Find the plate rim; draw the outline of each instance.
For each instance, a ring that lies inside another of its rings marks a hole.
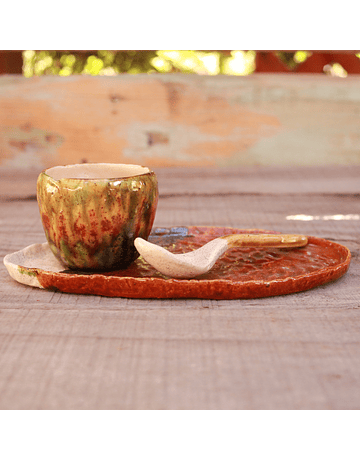
[[[19,253],[23,254],[37,248],[50,251],[48,243],[35,243],[5,256],[3,261],[11,277],[19,283],[38,288],[76,294],[85,294],[112,297],[118,297],[144,299],[195,298],[224,300],[265,297],[289,294],[308,290],[335,280],[344,275],[350,266],[351,252],[346,246],[320,237],[308,236],[310,242],[322,242],[339,248],[346,256],[344,260],[332,267],[324,267],[309,273],[283,277],[278,280],[263,281],[259,280],[235,281],[223,279],[183,279],[150,277],[112,276],[109,272],[103,273],[88,273],[90,274],[55,272],[36,267],[27,267],[15,263],[11,260]],[[72,286],[70,290],[59,289],[60,282],[74,279],[82,282],[91,280],[95,284],[102,280],[110,285],[116,284],[120,285],[132,282],[132,292],[137,286],[140,290],[140,295],[132,295],[124,290],[121,296],[117,290],[106,293],[100,287],[92,289],[82,287],[77,290]],[[230,229],[235,232],[256,232],[279,233],[281,232],[258,229],[243,229],[225,226],[190,225],[192,226],[154,227],[153,230],[160,229],[186,228],[190,229]],[[197,293],[195,286],[211,286],[209,294]],[[156,295],[156,288],[170,286],[166,295]],[[144,283],[153,284],[153,293],[146,294]],[[304,281],[306,287],[299,288],[300,281]],[[51,286],[54,277],[58,278],[58,282]],[[250,294],[251,289],[257,289],[256,293]],[[320,278],[321,282],[316,281]],[[228,292],[223,291],[227,288]]]

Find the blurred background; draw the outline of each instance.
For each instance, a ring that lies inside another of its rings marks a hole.
[[[49,50],[8,50],[0,52],[0,73],[17,74],[22,74],[26,77],[45,75],[54,75],[67,76],[75,74],[100,75],[115,75],[123,73],[135,74],[142,73],[188,73],[204,75],[248,75],[254,72],[309,72],[324,73],[331,76],[345,77],[349,74],[360,74],[360,54],[355,51],[306,51],[302,50],[282,51],[226,50],[211,51],[191,50],[124,50],[120,51],[112,50],[63,50],[59,51]]]
[[[2,50],[0,54],[0,168],[41,170],[54,165],[88,162],[133,163],[153,167],[221,167],[269,165],[304,166],[336,164],[360,164],[360,52],[356,50],[25,50]]]

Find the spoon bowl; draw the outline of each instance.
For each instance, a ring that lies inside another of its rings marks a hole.
[[[144,259],[157,270],[164,275],[169,277],[187,279],[195,277],[208,272],[214,265],[218,258],[222,256],[227,250],[234,247],[292,248],[305,246],[308,241],[307,237],[303,235],[275,234],[234,234],[217,238],[207,243],[199,249],[183,254],[174,254],[170,252],[162,247],[149,242],[139,237],[135,239],[134,243],[137,250]]]

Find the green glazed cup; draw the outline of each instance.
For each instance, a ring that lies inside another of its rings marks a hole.
[[[158,200],[158,185],[155,173],[146,167],[127,164],[92,163],[52,167],[41,172],[37,181],[37,198],[43,226],[48,243],[53,253],[66,267],[76,270],[115,270],[127,268],[139,255],[134,245],[135,238],[140,237],[147,240],[153,224]]]

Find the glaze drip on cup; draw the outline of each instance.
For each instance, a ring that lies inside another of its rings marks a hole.
[[[99,163],[101,164],[85,164],[53,167],[42,172],[39,176],[37,184],[37,194],[40,213],[46,237],[52,252],[63,264],[71,269],[84,270],[114,270],[127,268],[139,255],[133,243],[136,237],[148,238],[154,221],[158,198],[158,186],[155,173],[148,168],[136,165]]]

